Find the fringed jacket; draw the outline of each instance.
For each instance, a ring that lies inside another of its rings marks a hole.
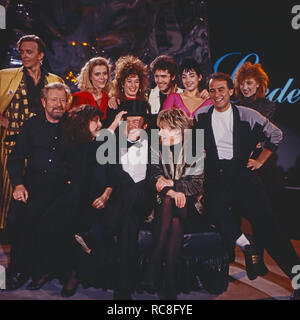
[[[186,197],[191,199],[199,213],[202,213],[202,204],[199,199],[199,196],[203,193],[204,173],[204,150],[196,150],[196,144],[193,142],[193,156],[195,149],[198,153],[191,161],[187,162],[183,144],[180,150],[177,162],[175,165],[174,157],[172,148],[161,146],[159,150],[151,149],[150,183],[153,189],[157,192],[155,186],[158,179],[161,176],[174,181],[174,187],[165,187],[161,192],[157,194],[157,201],[159,205],[167,192],[171,189],[176,190],[174,191],[184,193]]]

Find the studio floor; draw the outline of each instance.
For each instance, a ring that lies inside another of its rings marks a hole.
[[[230,265],[229,279],[229,283],[227,291],[218,295],[211,294],[204,290],[178,295],[178,300],[288,300],[291,293],[291,288],[290,281],[279,268],[271,257],[265,252],[265,262],[269,271],[267,275],[263,277],[259,277],[255,280],[251,281],[247,278],[243,253],[237,247],[235,262]],[[30,291],[25,289],[25,286],[15,291],[0,291],[0,300],[66,300],[60,296],[60,292],[62,287],[58,280],[55,279],[48,283],[41,289],[37,291]],[[114,292],[110,290],[106,291],[94,288],[83,288],[80,284],[76,294],[67,300],[112,300]],[[0,244],[0,264],[6,267],[9,260],[9,246]],[[132,295],[134,300],[159,300],[160,298],[158,294],[151,295],[146,293],[136,293]],[[300,240],[292,240],[292,244],[300,256]]]

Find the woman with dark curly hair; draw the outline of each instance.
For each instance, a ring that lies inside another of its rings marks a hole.
[[[96,139],[100,132],[102,125],[101,121],[102,111],[92,106],[84,105],[71,110],[64,125],[64,149],[63,156],[65,165],[66,185],[64,192],[49,208],[44,216],[44,223],[41,229],[41,233],[45,239],[49,238],[53,239],[52,243],[47,248],[46,241],[41,245],[41,249],[44,254],[44,262],[43,266],[45,273],[56,273],[67,277],[61,293],[63,297],[69,297],[75,294],[77,286],[79,281],[77,275],[80,250],[78,248],[75,235],[80,232],[88,230],[93,226],[102,223],[102,216],[110,202],[114,181],[111,166],[107,164],[99,164],[96,159],[96,153],[100,143]]]
[[[112,83],[112,88],[110,92],[111,99],[109,103],[109,108],[107,111],[108,123],[110,124],[113,120],[117,113],[117,109],[122,109],[122,102],[126,100],[147,100],[146,94],[148,87],[148,71],[146,65],[137,57],[130,55],[126,55],[128,56],[123,56],[118,59],[115,64],[115,77]]]
[[[106,112],[109,98],[108,93],[110,89],[111,85],[111,68],[110,64],[108,60],[102,57],[95,57],[87,61],[77,78],[78,87],[81,91],[73,93],[72,104],[71,108],[72,108],[87,104],[98,108],[103,111],[102,121],[106,119]]]

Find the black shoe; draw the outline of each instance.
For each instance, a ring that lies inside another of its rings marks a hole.
[[[129,291],[127,290],[116,290],[115,292],[114,290],[113,300],[132,300],[132,297]]]
[[[13,275],[7,280],[6,287],[5,291],[6,290],[9,291],[18,289],[24,285],[29,279],[29,277],[27,274],[21,273],[17,273]]]
[[[291,296],[290,295],[290,300],[300,300],[300,288],[296,289],[294,289],[294,290]]]
[[[248,245],[246,245],[242,250],[245,256],[245,260],[247,275],[250,280],[255,280],[264,271],[262,267],[262,261],[261,257],[258,252],[257,248],[252,244]]]
[[[44,275],[40,278],[37,280],[33,280],[27,285],[26,289],[29,290],[38,290],[42,288],[45,284],[51,280],[52,280],[52,278],[50,274],[45,274],[47,275]]]
[[[61,291],[61,296],[65,298],[68,298],[74,295],[75,295],[75,294],[77,290],[78,284],[79,286],[79,281],[76,281],[73,286],[68,288],[68,283],[65,284]]]

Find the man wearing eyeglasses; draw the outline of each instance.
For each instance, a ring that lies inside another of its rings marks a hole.
[[[6,167],[7,156],[11,151],[14,145],[20,129],[24,121],[35,115],[43,112],[43,108],[40,97],[41,90],[46,84],[57,81],[63,83],[63,80],[59,77],[46,71],[41,65],[45,55],[45,44],[42,39],[35,35],[25,35],[19,39],[17,44],[23,64],[20,68],[11,68],[0,70],[0,128],[1,150],[0,173],[0,229],[5,227],[5,220],[12,194],[12,190]]]
[[[31,290],[40,289],[49,279],[49,275],[40,275],[38,268],[39,257],[37,253],[40,252],[38,234],[39,222],[44,211],[58,195],[63,186],[62,162],[61,157],[62,133],[62,120],[67,107],[67,102],[70,95],[70,89],[64,84],[55,82],[45,86],[42,90],[42,96],[41,100],[44,112],[25,121],[17,137],[15,146],[8,157],[7,168],[13,188],[13,199],[8,214],[7,228],[12,241],[11,258],[11,263],[9,267],[9,276],[6,289],[11,290],[19,288],[32,276],[32,282],[26,287]]]

